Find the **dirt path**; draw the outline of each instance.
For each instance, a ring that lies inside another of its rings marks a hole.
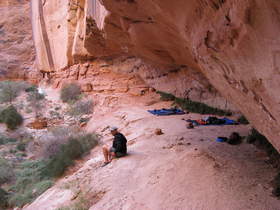
[[[90,131],[96,131],[103,134],[103,143],[110,144],[110,136],[105,128],[109,125],[117,125],[122,133],[126,135],[129,141],[129,156],[114,161],[105,167],[99,167],[102,163],[102,155],[99,148],[95,148],[91,154],[91,159],[85,163],[81,169],[74,174],[64,178],[41,196],[33,204],[23,209],[30,210],[50,210],[75,201],[78,196],[83,193],[91,196],[91,210],[193,210],[280,210],[280,201],[270,196],[270,187],[269,182],[275,174],[274,170],[264,162],[265,156],[253,146],[245,143],[236,146],[215,142],[216,136],[228,136],[231,132],[236,131],[245,136],[249,130],[248,126],[217,126],[199,127],[189,130],[185,128],[186,124],[181,118],[200,118],[200,115],[193,114],[182,116],[173,116],[159,117],[150,115],[146,110],[164,106],[163,102],[149,107],[145,106],[120,108],[114,112],[101,115],[95,115],[87,128]],[[154,134],[155,128],[161,128],[165,134],[158,136]]]

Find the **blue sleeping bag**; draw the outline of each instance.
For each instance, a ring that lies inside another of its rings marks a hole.
[[[180,115],[185,114],[185,112],[179,109],[173,108],[175,109],[168,109],[152,110],[148,110],[148,112],[154,115],[160,116],[175,115]]]

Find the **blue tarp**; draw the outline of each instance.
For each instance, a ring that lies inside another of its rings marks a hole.
[[[181,115],[186,113],[182,111],[182,110],[174,108],[175,109],[168,109],[152,110],[148,110],[148,112],[154,115],[160,116],[173,115]]]

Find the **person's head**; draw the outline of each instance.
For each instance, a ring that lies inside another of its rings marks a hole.
[[[118,132],[118,128],[114,126],[113,125],[110,129],[110,131],[113,136],[117,134]]]

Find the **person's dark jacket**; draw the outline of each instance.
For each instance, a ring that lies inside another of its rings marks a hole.
[[[119,152],[125,154],[127,153],[127,145],[126,147],[127,140],[123,134],[119,133],[117,133],[114,137],[113,144],[113,148],[115,148],[116,152]]]

